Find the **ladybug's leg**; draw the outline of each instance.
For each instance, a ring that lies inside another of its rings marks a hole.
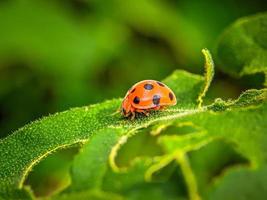
[[[132,120],[134,120],[135,116],[135,112],[130,113],[132,114],[131,119]]]
[[[163,107],[161,106],[156,106],[158,107],[154,107],[153,110],[159,110]]]
[[[131,106],[130,113],[132,116],[131,115],[131,119],[132,121],[135,117],[135,112],[136,110],[132,107]]]
[[[125,116],[126,118],[130,116],[131,114],[131,112],[127,113]]]
[[[160,108],[160,110],[164,110],[168,107],[166,106],[160,106],[159,110]]]
[[[137,109],[136,108],[136,112],[142,113],[146,115],[147,116],[149,116],[149,112],[147,110]]]

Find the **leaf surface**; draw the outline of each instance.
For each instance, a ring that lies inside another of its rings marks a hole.
[[[261,13],[256,15],[242,18],[238,20],[227,28],[221,36],[219,41],[217,45],[217,55],[220,66],[222,70],[234,76],[240,76],[253,74],[258,73],[264,73],[266,78],[267,68],[267,21],[267,13]],[[265,86],[267,83],[265,78],[265,80]]]
[[[116,99],[93,105],[79,108],[75,108],[43,118],[27,125],[0,141],[0,194],[6,198],[11,198],[15,191],[22,189],[26,177],[34,165],[54,151],[74,145],[78,143],[86,143],[90,137],[100,131],[106,128],[122,128],[125,133],[130,130],[134,130],[146,126],[152,122],[159,121],[165,118],[174,118],[178,116],[190,114],[196,110],[183,111],[186,109],[192,108],[196,106],[196,99],[204,81],[203,77],[179,70],[177,70],[169,77],[163,81],[174,90],[176,96],[181,97],[181,103],[163,112],[154,112],[148,117],[140,117],[133,121],[126,119],[119,115],[113,115],[120,105],[122,99]]]

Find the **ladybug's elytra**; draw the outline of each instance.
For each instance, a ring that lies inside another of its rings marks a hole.
[[[124,98],[121,107],[121,111],[124,116],[127,117],[131,116],[131,119],[134,119],[135,115],[135,113],[142,113],[146,115],[149,115],[149,111],[152,110],[159,110],[164,108],[168,106],[175,105],[176,103],[176,97],[172,90],[164,84],[158,81],[152,80],[145,80],[137,83],[133,86],[131,88],[127,93]]]

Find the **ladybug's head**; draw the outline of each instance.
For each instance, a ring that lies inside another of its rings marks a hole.
[[[129,98],[124,98],[124,99],[121,106],[121,111],[124,116],[127,116],[130,111],[131,107],[131,105],[128,99]]]

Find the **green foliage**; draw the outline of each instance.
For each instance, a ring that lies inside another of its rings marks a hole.
[[[247,0],[235,2],[231,0],[224,0],[224,7],[220,6],[217,1],[209,0],[202,2],[195,0],[164,1],[156,0],[132,0],[128,1],[120,0],[101,1],[89,0],[47,0],[1,0],[0,5],[0,129],[0,137],[2,138],[27,123],[43,116],[75,107],[101,102],[106,99],[121,97],[129,86],[140,80],[149,79],[161,80],[168,75],[178,67],[195,73],[202,71],[200,49],[204,47],[212,48],[218,35],[225,26],[239,17],[262,11],[267,9],[267,4],[262,0]],[[236,98],[240,92],[238,85],[222,80],[224,84],[228,84],[228,90],[219,91],[219,97]],[[238,3],[242,3],[242,9],[235,8]],[[212,86],[217,87],[216,82]]]
[[[179,70],[174,73],[163,81],[173,89],[180,103],[164,111],[154,112],[148,117],[140,116],[133,121],[114,114],[122,99],[116,99],[93,105],[80,108],[76,108],[46,117],[27,125],[1,141],[0,162],[0,194],[3,199],[34,199],[32,192],[24,184],[26,178],[34,166],[42,159],[57,150],[79,144],[83,146],[73,161],[71,173],[71,185],[66,189],[50,197],[54,199],[71,199],[78,198],[107,199],[107,196],[113,199],[145,199],[151,197],[158,199],[198,199],[202,197],[215,198],[224,190],[229,190],[228,186],[229,178],[219,175],[224,171],[234,173],[229,167],[233,163],[248,166],[257,172],[265,166],[267,151],[266,147],[267,139],[265,135],[267,112],[267,90],[249,90],[243,93],[238,99],[231,101],[216,100],[213,104],[198,108],[210,84],[213,74],[213,64],[212,59],[208,51],[204,49],[206,72],[204,77]],[[205,164],[199,164],[198,158],[218,160],[225,152],[230,157],[229,161],[214,162],[218,164],[212,167]],[[214,151],[214,156],[205,153],[205,148],[215,148],[221,145],[213,145],[218,141],[224,145],[218,150]],[[266,179],[249,171],[254,181],[260,184],[265,183]],[[152,144],[145,151],[140,151],[134,147],[141,144]],[[249,195],[258,195],[257,191],[251,190]],[[154,146],[160,150],[155,155]],[[202,166],[203,170],[199,171],[198,166]],[[241,173],[241,177],[248,175],[245,173]],[[122,155],[127,158],[123,162]],[[133,143],[130,141],[137,138]],[[194,152],[199,153],[198,157]],[[216,184],[212,183],[216,179]],[[128,143],[131,148],[127,147]]]
[[[240,19],[233,24],[225,30],[220,39],[217,48],[218,60],[221,64],[221,68],[226,72],[235,76],[241,76],[253,74],[258,73],[267,73],[267,52],[266,48],[267,40],[267,26],[266,22],[267,18],[267,13],[262,13],[254,16],[245,17]],[[265,84],[267,84],[267,80],[265,80]]]
[[[267,177],[266,176],[267,174],[266,167],[264,167],[258,170],[250,170],[242,168],[237,168],[232,170],[223,177],[222,178],[221,186],[219,188],[217,182],[215,183],[216,187],[212,191],[210,195],[211,200],[212,199],[227,199],[231,200],[238,199],[248,199],[252,198],[254,199],[261,200],[265,199],[265,198],[267,194],[266,181]]]
[[[24,127],[1,141],[1,162],[0,183],[1,192],[7,194],[12,194],[12,190],[16,188],[22,188],[25,177],[29,172],[34,164],[38,162],[43,158],[57,149],[64,148],[77,143],[84,143],[93,135],[97,134],[101,130],[110,127],[123,128],[124,134],[131,130],[139,129],[155,121],[170,117],[174,117],[177,115],[184,115],[181,105],[177,105],[178,111],[173,108],[165,112],[157,113],[147,118],[139,118],[132,122],[118,115],[116,116],[113,114],[119,106],[121,101],[120,99],[107,101],[103,103],[81,108],[76,108],[44,118]],[[171,76],[171,78],[167,78],[165,82],[171,87],[179,83],[180,87],[175,90],[177,96],[180,96],[191,93],[190,90],[196,91],[195,96],[190,96],[185,97],[185,101],[190,101],[190,97],[197,97],[198,89],[196,88],[201,88],[203,80],[200,76],[190,74],[183,71],[176,71]],[[194,99],[191,99],[192,104],[188,104],[192,106],[195,104]],[[190,110],[188,114],[195,111]]]
[[[207,49],[203,49],[202,52],[205,57],[206,62],[205,65],[205,73],[206,73],[204,77],[205,77],[205,85],[204,83],[203,88],[197,99],[199,103],[199,108],[201,108],[203,102],[203,98],[204,98],[209,88],[214,76],[214,64],[211,56],[208,50]]]
[[[71,163],[70,175],[71,179],[69,185],[44,199],[118,199],[159,199],[190,199],[195,200],[202,199],[264,199],[267,193],[266,185],[267,149],[267,88],[246,90],[236,100],[228,100],[216,99],[213,103],[202,105],[206,94],[211,84],[214,74],[214,66],[212,58],[208,50],[204,48],[205,68],[204,76],[196,75],[179,69],[162,81],[173,89],[178,101],[177,105],[164,110],[151,112],[149,117],[138,115],[136,119],[131,121],[115,113],[120,104],[122,99],[109,100],[102,103],[72,109],[42,118],[27,125],[0,141],[0,199],[35,199],[35,195],[29,186],[25,185],[27,177],[35,165],[43,159],[56,151],[77,145],[81,147]],[[267,55],[264,49],[266,19],[265,14],[250,17],[233,24],[222,36],[217,48],[218,56],[223,70],[230,74],[241,76],[258,72],[266,73],[266,63]],[[136,20],[131,17],[126,20]]]
[[[91,140],[89,140],[78,156],[74,159],[72,171],[72,182],[71,189],[74,191],[78,190],[78,191],[90,188],[91,189],[97,188],[101,187],[103,178],[108,166],[102,163],[107,163],[109,152],[110,154],[110,147],[114,146],[118,141],[123,132],[122,130],[114,129],[110,128],[110,129],[107,128],[98,132],[93,136]],[[85,169],[87,169],[85,174]],[[102,148],[95,148],[100,147]]]

